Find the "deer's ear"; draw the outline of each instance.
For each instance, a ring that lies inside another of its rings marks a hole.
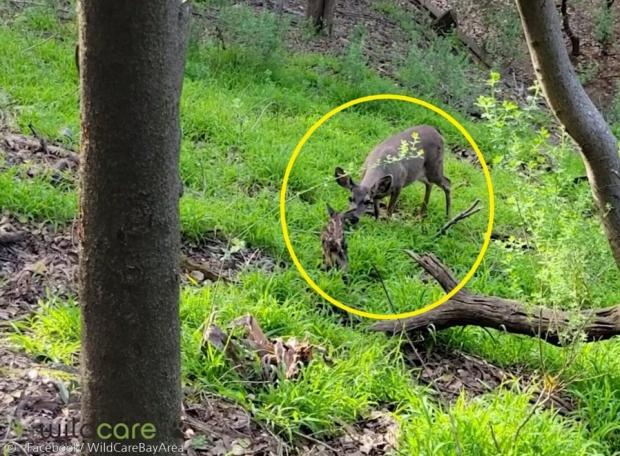
[[[388,193],[391,187],[393,178],[392,179],[392,175],[388,175],[381,178],[378,182],[373,185],[371,194],[375,195],[384,195]]]
[[[341,186],[350,190],[352,190],[355,184],[349,175],[340,167],[336,167],[334,174],[337,183]]]

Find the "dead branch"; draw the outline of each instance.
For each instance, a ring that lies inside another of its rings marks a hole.
[[[480,204],[480,200],[476,199],[474,202],[467,210],[463,211],[457,215],[440,228],[440,230],[436,233],[435,237],[439,237],[443,235],[448,229],[462,220],[469,217],[474,214],[480,211],[481,207],[477,206]]]
[[[34,137],[39,141],[40,145],[40,146],[39,150],[44,152],[47,154],[51,153],[50,152],[46,141],[43,137],[39,136],[32,123],[29,123],[28,126]]]
[[[567,312],[538,306],[530,306],[517,301],[491,296],[477,295],[463,289],[442,305],[415,317],[399,320],[382,321],[374,324],[371,329],[397,335],[403,331],[410,332],[432,328],[440,330],[452,327],[470,325],[501,330],[506,332],[537,337],[553,345],[562,346],[568,342],[563,335],[570,332],[572,317],[578,316],[585,322],[582,329],[587,342],[603,340],[620,334],[620,304],[613,307],[583,310],[577,316]],[[432,254],[419,255],[411,251],[407,251],[414,261],[436,280],[447,293],[457,285],[457,280],[450,269],[442,263]]]

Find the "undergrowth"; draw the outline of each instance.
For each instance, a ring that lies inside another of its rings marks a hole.
[[[213,230],[260,248],[285,266],[270,275],[257,270],[244,273],[239,286],[218,284],[183,290],[181,310],[184,383],[234,399],[283,436],[293,439],[300,433],[312,433],[322,439],[380,407],[390,409],[401,425],[399,438],[401,454],[610,455],[620,447],[618,420],[620,408],[620,346],[616,340],[589,345],[578,342],[562,350],[528,338],[470,327],[431,335],[436,342],[477,354],[505,367],[524,366],[541,380],[551,378],[574,397],[578,408],[568,417],[530,405],[533,392],[511,385],[476,398],[461,397],[455,404],[444,404],[414,380],[399,351],[399,340],[366,331],[367,323],[343,327],[328,305],[305,285],[289,259],[280,234],[278,199],[282,176],[294,146],[307,129],[332,107],[358,96],[386,92],[425,95],[447,109],[472,133],[491,167],[497,205],[494,231],[498,234],[469,287],[476,292],[572,310],[620,303],[620,282],[587,187],[578,177],[586,173],[572,143],[538,106],[539,92],[534,88],[525,106],[500,97],[496,89],[498,75],[492,74],[488,83],[468,79],[476,70],[463,55],[450,53],[451,38],[411,45],[399,72],[400,85],[376,74],[363,59],[365,31],[359,28],[344,58],[286,50],[281,41],[287,24],[275,15],[224,3],[217,31],[205,33],[203,21],[194,23],[183,93],[181,171],[186,191],[181,202],[182,231],[194,240]],[[469,147],[456,129],[433,113],[412,105],[389,101],[368,103],[344,111],[317,130],[305,146],[293,170],[289,184],[287,215],[293,245],[306,270],[325,291],[350,305],[376,312],[390,312],[382,280],[397,311],[414,310],[441,296],[441,289],[427,280],[402,251],[407,248],[435,253],[461,277],[469,270],[481,246],[489,205],[484,178],[475,161],[460,160],[449,150]],[[332,181],[335,165],[358,174],[366,153],[381,140],[414,124],[438,125],[446,139],[446,174],[452,181],[455,214],[481,198],[483,210],[435,239],[435,232],[445,223],[443,194],[435,188],[426,220],[416,217],[423,193],[421,184],[404,190],[394,219],[365,219],[347,234],[350,247],[350,282],[345,285],[340,274],[322,271],[318,235],[326,220],[326,203],[344,210],[348,194]],[[30,122],[48,139],[78,144],[77,76],[72,64],[75,24],[59,19],[52,8],[33,6],[5,19],[0,29],[0,105],[14,128],[26,132]],[[203,342],[204,326],[213,320],[223,326],[246,312],[255,316],[270,337],[302,336],[329,351],[333,367],[316,358],[295,381],[282,379],[276,384],[255,385],[238,376],[221,353]],[[76,363],[79,349],[79,313],[74,301],[62,302],[52,297],[28,320],[15,326],[10,340],[30,353],[53,362]],[[11,168],[0,168],[0,207],[24,217],[69,222],[76,213],[75,189],[54,187],[43,179],[22,179]],[[477,123],[464,114],[474,104],[484,115]]]

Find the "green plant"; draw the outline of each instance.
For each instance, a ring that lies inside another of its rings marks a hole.
[[[410,49],[404,62],[398,70],[398,77],[413,96],[441,101],[452,107],[464,112],[471,108],[482,85],[475,67],[469,59],[467,52],[461,49],[457,39],[452,35],[444,37],[436,36],[426,44],[418,32],[413,32]]]
[[[523,33],[520,19],[516,8],[510,4],[497,3],[489,2],[484,9],[484,18],[488,32],[484,38],[484,48],[492,57],[494,61],[498,62],[503,67],[509,67],[515,60],[527,58],[527,53],[523,46],[516,43],[523,43]]]
[[[538,106],[541,99],[540,88],[536,85],[530,89],[530,94],[527,98],[525,105],[519,106],[515,101],[500,99],[500,74],[492,71],[487,83],[491,94],[478,97],[476,105],[482,112],[482,118],[486,120],[485,150],[489,155],[491,164],[498,164],[515,170],[524,165],[529,170],[539,170],[549,160],[547,155],[541,153],[548,145],[549,131],[544,127],[540,126],[540,121],[544,119],[544,115]]]
[[[10,336],[10,340],[35,356],[55,362],[59,362],[71,365],[78,361],[80,343],[79,332],[79,309],[73,299],[65,301],[53,297],[41,304],[40,310],[25,322],[17,323],[15,327],[16,332]]]
[[[607,6],[607,0],[601,0],[600,5],[596,10],[594,19],[595,23],[594,28],[595,39],[603,46],[607,46],[614,40],[614,33],[615,13],[614,9]]]
[[[352,37],[343,58],[342,67],[344,76],[354,84],[358,84],[367,79],[367,75],[370,71],[367,65],[367,58],[364,52],[364,48],[366,35],[366,31],[364,27],[358,24],[353,31]]]
[[[586,85],[590,83],[597,77],[599,70],[599,66],[597,62],[587,62],[579,65],[577,69],[577,73],[581,84]]]
[[[237,46],[245,58],[263,65],[271,62],[281,57],[283,36],[287,25],[283,18],[267,11],[255,12],[247,6],[238,4],[230,6],[223,6],[219,10],[215,27],[223,46]]]
[[[620,82],[616,84],[616,90],[609,107],[605,114],[607,120],[611,125],[616,124],[616,126],[620,127]]]

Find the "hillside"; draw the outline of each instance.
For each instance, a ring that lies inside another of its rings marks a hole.
[[[284,173],[295,144],[321,116],[350,99],[377,93],[396,93],[422,98],[450,112],[474,137],[490,168],[497,203],[491,245],[468,290],[571,311],[620,303],[620,278],[602,231],[578,151],[545,108],[539,88],[515,92],[515,84],[477,62],[451,37],[436,36],[412,1],[363,1],[338,9],[334,36],[315,36],[304,23],[300,1],[287,1],[280,15],[276,2],[211,2],[195,4],[182,99],[181,175],[184,186],[181,207],[183,246],[181,316],[186,454],[465,455],[614,455],[620,450],[620,342],[616,339],[588,345],[580,339],[580,321],[565,335],[570,344],[561,349],[533,338],[473,327],[392,338],[368,329],[372,322],[339,312],[308,287],[298,273],[282,240],[278,199]],[[29,442],[44,442],[33,430],[34,420],[79,418],[80,319],[77,292],[77,194],[80,138],[78,77],[73,58],[77,32],[73,2],[10,2],[0,5],[0,345],[0,435],[17,449]],[[349,108],[329,120],[308,140],[291,173],[286,207],[291,240],[308,274],[331,295],[353,307],[379,313],[412,311],[438,299],[444,292],[405,255],[404,249],[433,253],[462,278],[479,254],[489,214],[488,192],[479,162],[467,141],[450,123],[420,106],[396,101],[375,101]],[[367,217],[348,231],[349,275],[322,269],[319,235],[327,220],[326,204],[344,211],[349,195],[333,181],[334,167],[342,166],[357,178],[366,154],[385,138],[419,123],[438,126],[446,141],[445,172],[452,182],[453,215],[480,199],[482,211],[451,227],[444,236],[434,236],[446,221],[442,189],[434,188],[426,218],[418,216],[425,186],[418,183],[404,189],[393,219]],[[260,338],[260,327],[274,356],[262,359],[252,347]],[[231,335],[241,361],[233,359],[218,331]],[[289,351],[298,363],[292,366],[275,355],[276,346]],[[55,439],[70,444],[73,436]]]

